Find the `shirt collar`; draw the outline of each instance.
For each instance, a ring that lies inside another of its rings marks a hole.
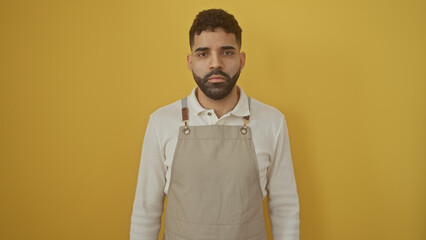
[[[234,108],[234,109],[230,111],[230,115],[231,114],[235,116],[242,117],[250,115],[248,97],[244,92],[241,87],[237,86],[239,89],[240,93],[239,100],[237,104]],[[190,111],[197,115],[203,112],[209,110],[204,108],[203,108],[198,101],[198,100],[195,93],[197,88],[198,87],[195,87],[188,98],[188,104]]]

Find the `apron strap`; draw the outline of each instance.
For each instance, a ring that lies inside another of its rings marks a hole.
[[[181,100],[182,110],[182,120],[183,122],[187,122],[189,120],[188,109],[187,99],[186,97]]]
[[[250,111],[251,103],[251,99],[252,98],[248,97],[248,105]],[[248,116],[244,116],[243,119],[247,120],[248,122],[250,118],[250,115],[246,115]]]

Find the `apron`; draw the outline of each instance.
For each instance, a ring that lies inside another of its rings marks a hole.
[[[260,184],[258,167],[250,129],[247,125],[250,116],[242,117],[242,126],[209,125],[203,126],[188,126],[188,112],[187,101],[185,97],[182,101],[182,117],[185,125],[180,127],[178,140],[172,165],[165,220],[165,232],[164,239],[171,240],[266,240],[266,236],[263,212],[263,197]]]

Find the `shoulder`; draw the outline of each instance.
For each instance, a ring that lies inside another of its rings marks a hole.
[[[270,124],[276,126],[278,126],[282,124],[285,120],[285,115],[273,106],[264,103],[258,100],[251,98],[250,117],[250,121],[261,121],[263,125],[264,124]]]
[[[153,112],[150,116],[150,120],[152,121],[156,124],[168,124],[166,123],[172,121],[176,121],[179,123],[181,120],[181,100],[177,100],[177,101],[162,107]]]
[[[261,102],[255,99],[251,100],[249,127],[250,126],[252,130],[253,142],[258,151],[265,151],[269,153],[271,158],[274,156],[276,144],[279,137],[286,133],[285,132],[286,126],[285,115],[280,111],[276,108],[267,104]]]
[[[182,101],[178,100],[170,104],[160,108],[153,112],[150,116],[148,125],[154,129],[161,144],[166,143],[170,138],[177,137],[178,129],[182,122],[181,112],[181,102]]]

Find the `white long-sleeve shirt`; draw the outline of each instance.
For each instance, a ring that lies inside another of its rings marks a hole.
[[[243,125],[242,117],[250,115],[250,120],[248,124],[252,131],[252,139],[256,154],[262,191],[264,197],[268,195],[268,207],[274,240],[299,240],[299,208],[298,197],[294,174],[286,122],[283,114],[274,108],[252,98],[249,109],[247,97],[241,88],[239,101],[233,110],[218,119],[212,109],[204,109],[199,103],[196,97],[194,88],[188,98],[189,118],[188,126],[211,125]],[[150,116],[143,144],[139,173],[131,221],[130,240],[156,240],[161,226],[161,216],[163,212],[164,198],[168,191],[171,173],[172,162],[178,138],[179,127],[183,125],[182,120],[181,101],[179,100],[156,111]]]

